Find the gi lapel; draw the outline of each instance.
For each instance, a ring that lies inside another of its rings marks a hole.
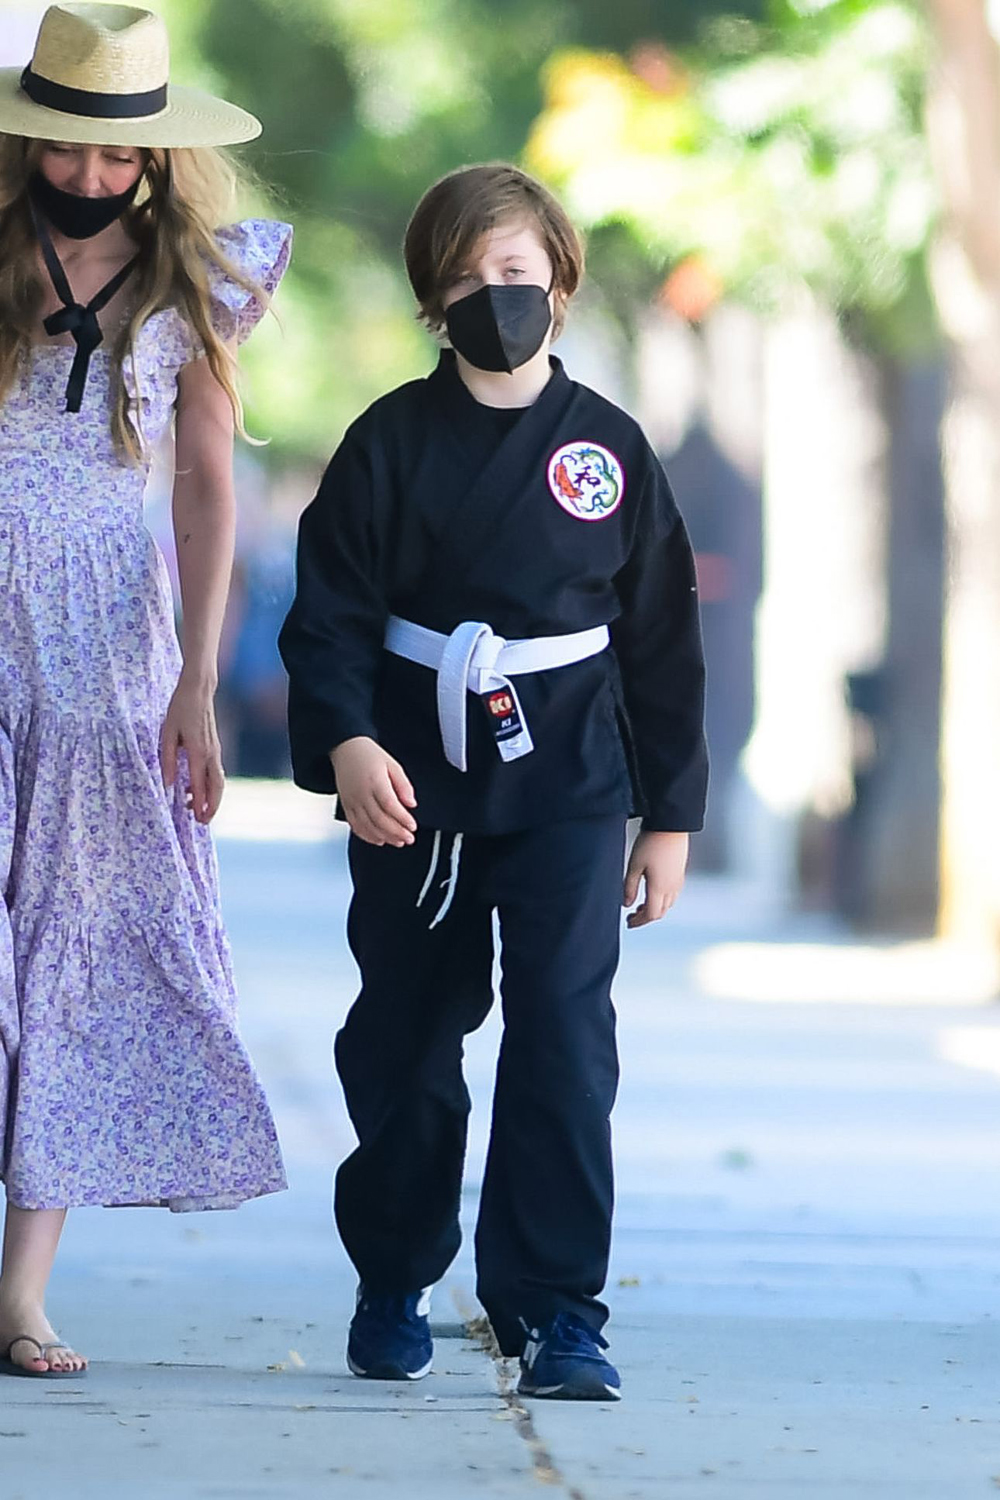
[[[572,410],[578,391],[558,359],[552,358],[553,373],[543,392],[522,414],[497,445],[484,449],[484,429],[490,434],[479,404],[460,380],[452,351],[443,351],[439,365],[427,381],[434,420],[445,423],[451,440],[462,453],[458,468],[471,478],[454,493],[439,494],[432,525],[436,567],[441,562],[466,568],[485,540],[508,522],[520,496],[545,470],[548,459],[558,442],[558,432]]]

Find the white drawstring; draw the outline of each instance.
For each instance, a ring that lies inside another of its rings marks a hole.
[[[446,891],[441,907],[427,929],[432,930],[444,919],[454,899],[459,875],[463,834],[460,832],[453,835],[450,860],[450,871],[446,886]],[[424,882],[416,902],[418,908],[422,905],[433,883],[440,859],[442,838],[442,830],[435,830],[430,862]]]
[[[436,830],[435,832],[431,858],[426,877],[415,905],[419,908],[422,904],[430,888],[439,858],[441,841],[441,830]]]
[[[436,916],[429,926],[431,931],[444,919],[454,899],[458,880],[463,835],[460,831],[454,835],[451,853],[451,865],[445,898]]]

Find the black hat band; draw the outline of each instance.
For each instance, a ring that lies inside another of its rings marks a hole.
[[[22,89],[38,105],[64,113],[95,119],[122,119],[141,118],[159,114],[168,106],[168,84],[147,92],[132,94],[111,94],[91,92],[58,84],[33,72],[30,64],[24,68],[20,81]]]

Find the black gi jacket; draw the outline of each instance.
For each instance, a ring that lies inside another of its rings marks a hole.
[[[310,791],[336,791],[328,751],[350,736],[370,736],[399,761],[414,785],[420,826],[495,835],[567,818],[638,812],[649,830],[697,831],[702,825],[707,777],[703,721],[704,672],[693,561],[687,534],[660,464],[634,420],[591,390],[570,380],[556,358],[548,385],[530,408],[502,414],[477,402],[461,380],[450,350],[429,377],[408,383],[375,402],[348,430],[299,526],[297,593],[278,642],[290,677],[289,721],[295,782]],[[382,642],[389,613],[447,634],[464,620],[484,621],[507,639],[564,634],[607,623],[613,648],[580,662],[514,679],[535,749],[523,758],[502,762],[482,702],[468,693],[468,771],[458,772],[443,757],[432,670],[385,652]]]

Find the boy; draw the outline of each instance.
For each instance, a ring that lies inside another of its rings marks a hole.
[[[450,337],[434,372],[381,398],[350,427],[300,525],[297,595],[280,638],[291,680],[290,727],[296,781],[309,790],[339,793],[354,887],[347,932],[363,985],[336,1043],[336,1062],[360,1144],[337,1173],[335,1218],[361,1282],[347,1349],[352,1371],[375,1378],[420,1378],[432,1366],[425,1291],[443,1275],[460,1243],[458,1214],[469,1101],[461,1070],[463,1036],[482,1024],[492,1004],[492,910],[500,917],[504,1030],[476,1237],[478,1291],[504,1354],[520,1356],[522,1395],[615,1400],[621,1387],[601,1334],[612,1207],[610,1116],[618,1077],[610,987],[618,960],[626,817],[636,811],[645,818],[624,878],[632,928],[662,917],[683,885],[689,833],[702,825],[707,769],[703,732],[703,667],[691,547],[661,468],[633,419],[569,377],[548,350],[583,273],[580,243],[562,208],[542,186],[511,165],[494,164],[460,169],[434,185],[419,203],[405,235],[406,267],[425,323]]]

